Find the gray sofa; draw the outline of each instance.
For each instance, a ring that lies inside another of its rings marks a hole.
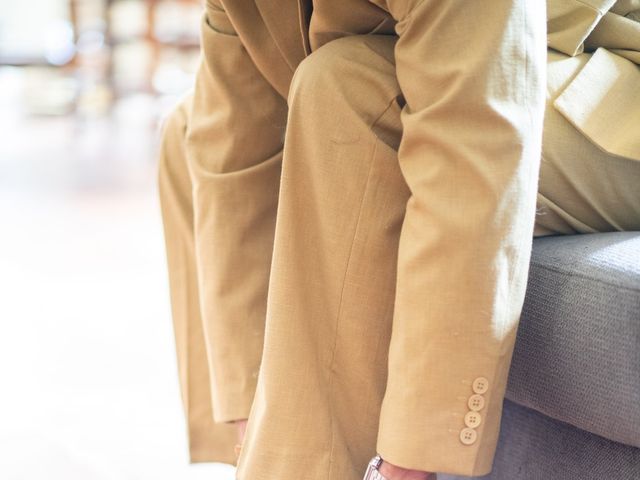
[[[640,480],[640,232],[612,232],[580,235],[542,237],[534,239],[527,291],[507,387],[500,437],[492,472],[482,479],[502,480]],[[439,480],[461,480],[471,478],[439,474]]]

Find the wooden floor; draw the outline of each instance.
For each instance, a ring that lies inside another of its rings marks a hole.
[[[20,108],[20,75],[0,72],[0,274],[0,478],[4,480],[152,480],[233,479],[233,467],[213,464],[188,465],[185,431],[179,395],[171,321],[169,311],[163,240],[155,185],[156,117],[163,108],[153,99],[141,97],[123,101],[110,119],[30,118]]]

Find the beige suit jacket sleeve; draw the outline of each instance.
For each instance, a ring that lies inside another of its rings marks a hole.
[[[263,345],[266,302],[278,191],[283,134],[286,122],[286,100],[274,90],[257,69],[219,2],[209,0],[201,23],[202,61],[197,75],[187,134],[187,160],[193,185],[195,244],[199,285],[215,422],[224,422],[248,417],[256,386]]]
[[[396,297],[390,345],[387,387],[381,410],[377,447],[383,459],[407,468],[475,476],[490,472],[498,438],[502,405],[526,284],[533,231],[542,130],[546,62],[545,7],[529,1],[450,2],[388,2],[397,23],[396,72],[406,103],[402,111],[403,134],[397,158],[411,192],[400,235]]]

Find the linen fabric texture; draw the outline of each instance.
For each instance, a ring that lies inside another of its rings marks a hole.
[[[489,474],[495,453],[509,368],[525,291],[533,236],[633,228],[640,225],[636,186],[640,171],[624,139],[600,138],[618,150],[608,152],[566,114],[574,109],[567,87],[596,56],[584,51],[547,51],[546,8],[534,2],[321,1],[220,1],[208,0],[201,26],[203,56],[194,89],[165,124],[160,169],[160,186],[182,393],[189,428],[191,460],[237,463],[237,479],[360,479],[374,453],[404,468],[471,476]],[[573,178],[552,173],[580,171],[580,162],[606,165],[620,197],[605,194],[594,175],[579,177],[579,187],[593,194],[586,198],[561,182]],[[234,427],[228,421],[249,418],[241,457],[234,461]],[[465,424],[472,395],[482,395],[481,422],[472,428]],[[572,130],[560,140],[544,136],[548,124]],[[545,71],[555,54],[554,88],[550,89]],[[566,93],[567,102],[549,115],[549,102]],[[566,155],[571,145],[579,144],[581,157]],[[464,430],[473,429],[473,441],[463,441]]]

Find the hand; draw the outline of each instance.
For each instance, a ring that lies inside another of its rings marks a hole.
[[[238,443],[241,444],[243,443],[247,425],[248,419],[243,419],[239,420],[236,420],[232,422],[233,424],[237,426]]]
[[[379,472],[385,477],[390,480],[437,480],[436,473],[423,471],[406,469],[392,464],[384,460],[383,460],[379,468]]]
[[[240,420],[231,421],[230,423],[236,425],[237,429],[237,439],[238,437],[237,443],[234,447],[235,455],[237,461],[239,458],[243,443],[248,419],[242,419]]]

